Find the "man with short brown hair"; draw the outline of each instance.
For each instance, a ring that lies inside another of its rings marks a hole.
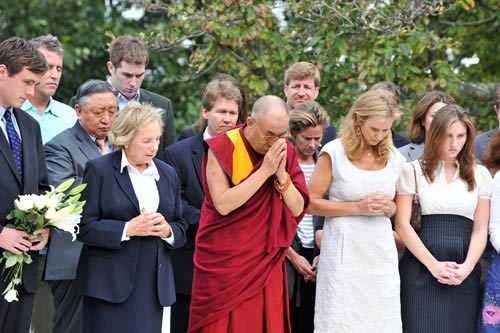
[[[0,257],[5,250],[17,255],[27,253],[31,256],[33,263],[23,265],[23,274],[22,283],[19,287],[17,299],[11,302],[7,302],[2,295],[0,299],[0,332],[29,333],[35,291],[37,285],[38,251],[44,247],[49,237],[49,229],[44,229],[34,232],[43,236],[42,242],[36,238],[28,239],[29,235],[24,231],[19,230],[6,226],[13,221],[5,219],[7,215],[14,207],[14,201],[19,195],[28,194],[42,194],[49,189],[39,124],[33,118],[20,109],[24,101],[35,94],[35,88],[48,68],[44,56],[25,40],[17,37],[12,37],[0,43],[0,171],[0,248]],[[0,293],[5,290],[9,281],[3,273],[0,279]]]
[[[111,44],[109,50],[109,59],[107,66],[110,76],[108,81],[118,92],[118,107],[120,110],[129,103],[135,101],[141,103],[148,103],[154,106],[165,110],[164,127],[156,157],[163,160],[163,152],[166,147],[174,143],[176,139],[174,124],[173,108],[170,99],[141,88],[145,76],[146,66],[149,60],[148,49],[146,45],[143,41],[136,37],[128,35],[124,35],[114,39]]]

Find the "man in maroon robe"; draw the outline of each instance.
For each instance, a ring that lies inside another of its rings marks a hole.
[[[195,264],[189,333],[234,332],[290,332],[286,275],[284,268],[284,259],[309,201],[308,193],[303,174],[298,164],[295,149],[288,141],[288,114],[285,102],[277,96],[266,96],[257,100],[246,124],[206,140],[203,174],[205,196],[197,238],[194,259]]]

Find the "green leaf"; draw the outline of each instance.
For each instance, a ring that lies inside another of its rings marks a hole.
[[[32,259],[30,255],[27,253],[23,253],[23,257],[24,263],[28,264],[32,263]]]
[[[5,266],[7,268],[13,267],[14,265],[18,263],[18,260],[17,255],[12,255],[8,257],[6,261]]]

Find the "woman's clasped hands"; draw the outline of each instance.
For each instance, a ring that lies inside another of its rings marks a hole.
[[[394,203],[392,199],[384,192],[380,191],[376,191],[364,197],[362,200],[358,201],[360,211],[367,215],[374,215],[383,214],[390,215],[394,207]]]
[[[457,264],[456,262],[446,261],[437,261],[434,266],[430,268],[431,274],[437,279],[439,283],[450,285],[460,285],[468,276],[472,270],[465,264]]]
[[[141,214],[135,217],[128,222],[127,231],[127,237],[138,236],[154,236],[162,238],[166,238],[170,237],[172,232],[170,226],[162,214],[158,213],[149,213],[144,210]]]

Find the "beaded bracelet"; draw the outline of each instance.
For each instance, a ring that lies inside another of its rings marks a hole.
[[[285,184],[280,184],[277,177],[275,177],[274,184],[275,189],[281,194],[285,192],[289,187],[291,183],[291,180],[289,175],[287,172],[287,178]]]

